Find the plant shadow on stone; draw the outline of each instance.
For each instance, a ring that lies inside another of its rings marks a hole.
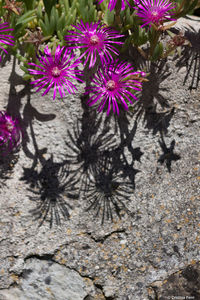
[[[89,178],[91,178],[89,186],[87,193],[86,198],[90,205],[86,209],[87,212],[92,209],[96,212],[94,216],[95,219],[101,215],[101,223],[103,224],[105,219],[113,221],[113,212],[121,219],[122,212],[129,212],[126,207],[125,203],[130,202],[130,197],[133,193],[133,187],[131,182],[127,180],[125,181],[123,177],[113,165],[113,157],[105,152],[103,157],[99,158],[98,163],[93,170],[93,175]]]
[[[6,157],[2,156],[1,155],[0,162],[0,187],[6,184],[6,180],[10,178],[13,172],[14,167],[17,162],[19,157],[17,153],[9,153]]]
[[[31,92],[30,83],[25,82],[16,72],[16,58],[14,58],[12,71],[9,79],[10,83],[10,89],[7,110],[10,115],[18,119],[20,126],[22,129],[22,148],[24,153],[32,162],[32,166],[29,168],[24,168],[24,175],[21,179],[31,186],[29,190],[37,196],[31,198],[36,202],[36,208],[31,211],[35,218],[40,220],[40,227],[47,218],[48,218],[51,227],[54,221],[58,224],[60,224],[60,216],[69,218],[69,214],[68,209],[72,206],[64,198],[62,195],[67,190],[67,186],[72,186],[71,182],[69,179],[69,172],[66,163],[55,163],[53,160],[53,156],[47,160],[42,156],[47,152],[47,148],[39,149],[37,143],[34,131],[33,120],[36,119],[41,122],[51,121],[55,118],[55,114],[43,114],[31,105]],[[26,102],[22,114],[20,111],[22,104],[22,98],[26,96]],[[29,150],[28,144],[31,140],[34,148],[34,151]],[[17,92],[15,87],[19,85],[24,85],[21,91]],[[76,198],[76,193],[73,194],[67,193],[67,197]],[[39,172],[37,169],[39,162],[42,168]],[[31,130],[29,136],[27,129]],[[11,159],[10,164],[13,163],[13,159],[7,157]],[[9,170],[9,162],[7,161],[7,165]]]
[[[69,137],[69,142],[65,142],[69,150],[66,157],[70,165],[75,167],[74,171],[80,183],[80,188],[81,190],[84,181],[84,189],[85,189],[90,180],[90,174],[92,170],[98,162],[99,158],[105,150],[115,145],[116,141],[113,134],[109,133],[109,127],[105,126],[101,129],[102,123],[102,116],[99,118],[97,118],[95,110],[90,110],[85,103],[85,99],[84,97],[81,99],[83,108],[83,114],[82,119],[79,119],[71,132],[68,129],[67,134]]]
[[[189,87],[190,90],[199,88],[198,87],[200,78],[200,47],[199,43],[200,37],[200,29],[197,31],[193,28],[190,25],[190,29],[186,28],[185,35],[185,36],[189,41],[191,45],[192,46],[187,46],[185,47],[181,56],[177,63],[177,66],[180,70],[182,67],[186,67],[186,73],[183,84],[185,85],[190,79]]]
[[[126,115],[122,113],[119,117],[117,126],[120,132],[121,142],[117,144],[115,138],[116,132],[111,133],[109,123],[109,117],[104,121],[101,113],[99,118],[96,115],[96,110],[90,110],[86,104],[86,97],[82,98],[83,115],[82,119],[77,122],[77,126],[72,132],[68,131],[68,135],[71,141],[67,143],[69,149],[68,153],[67,160],[75,169],[73,172],[75,177],[79,183],[80,191],[83,195],[85,210],[89,212],[92,208],[95,212],[95,218],[101,216],[101,223],[103,224],[105,220],[113,220],[113,212],[120,218],[122,210],[127,212],[126,204],[135,187],[135,174],[139,171],[134,169],[133,165],[135,160],[139,161],[142,154],[139,147],[134,149],[131,144],[137,128],[136,123],[130,133],[125,119]],[[129,165],[124,149],[127,148],[131,154],[132,160]],[[88,205],[86,201],[90,203]]]
[[[71,177],[68,165],[66,161],[60,162],[54,162],[53,155],[48,159],[45,159],[43,155],[47,153],[47,148],[39,149],[37,143],[32,122],[35,118],[38,120],[43,122],[51,120],[55,118],[55,114],[41,114],[31,105],[29,96],[23,112],[23,123],[25,128],[30,128],[30,138],[27,134],[23,144],[23,150],[27,157],[31,158],[32,162],[31,168],[24,168],[24,175],[21,179],[31,186],[28,190],[37,196],[30,196],[30,199],[36,203],[36,208],[30,211],[35,218],[35,220],[39,220],[39,226],[43,225],[44,221],[49,221],[50,229],[53,225],[55,223],[60,226],[62,218],[68,219],[70,215],[69,210],[72,206],[69,200],[77,198],[76,190],[74,186],[72,177]],[[29,150],[26,143],[31,139],[34,147],[34,154]],[[42,166],[40,170],[37,170],[39,164]]]
[[[169,68],[165,61],[161,61],[156,63],[154,62],[147,62],[147,72],[150,75],[147,77],[148,81],[143,83],[142,93],[139,101],[135,104],[134,109],[134,114],[136,114],[136,120],[140,120],[143,116],[143,122],[146,128],[153,131],[154,136],[158,132],[164,132],[166,135],[171,120],[173,116],[174,112],[174,108],[170,106],[167,99],[162,95],[162,92],[166,93],[169,89],[162,87],[161,89],[160,84],[169,77],[171,73],[170,74]]]
[[[70,215],[69,210],[73,209],[73,205],[68,200],[73,200],[78,198],[74,184],[73,179],[70,175],[69,167],[66,162],[58,163],[53,161],[53,154],[48,160],[42,160],[42,168],[39,172],[33,169],[24,169],[24,177],[20,178],[28,183],[29,183],[31,188],[27,189],[37,196],[30,196],[31,200],[36,202],[36,208],[29,211],[34,215],[35,219],[40,221],[39,226],[41,226],[44,222],[48,220],[50,224],[50,228],[52,227],[54,222],[58,225],[61,225],[61,218],[69,219]]]
[[[163,152],[162,156],[161,154],[158,160],[159,163],[163,164],[165,163],[169,173],[171,173],[171,167],[172,161],[176,161],[182,158],[181,157],[179,154],[178,154],[174,152],[175,142],[175,140],[172,140],[169,147],[167,147],[166,143],[165,143],[163,135],[161,135],[161,140],[159,140],[159,143],[161,148]]]

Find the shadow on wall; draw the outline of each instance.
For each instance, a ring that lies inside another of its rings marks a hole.
[[[153,131],[153,134],[157,134],[158,132],[167,133],[169,125],[174,113],[174,108],[170,106],[170,104],[166,98],[162,94],[162,92],[168,92],[167,88],[160,88],[160,84],[165,80],[171,75],[169,68],[165,61],[155,63],[153,62],[147,64],[149,76],[147,77],[148,81],[143,83],[142,94],[140,100],[135,105],[134,110],[134,114],[136,114],[136,120],[143,118],[143,122],[146,129]]]
[[[160,145],[164,153],[157,162],[166,163],[169,173],[171,170],[171,161],[180,158],[173,153],[175,144],[173,140],[169,148],[165,145],[163,134],[166,133],[174,112],[170,107],[167,101],[160,93],[160,83],[170,75],[166,62],[156,64],[154,63],[149,64],[149,81],[145,83],[140,101],[135,106],[133,112],[128,113],[121,109],[120,117],[115,117],[114,132],[111,133],[110,122],[111,115],[104,120],[102,114],[97,116],[96,110],[89,108],[86,104],[86,97],[81,98],[81,102],[83,111],[82,118],[78,119],[73,129],[67,131],[68,141],[66,142],[67,152],[64,162],[55,162],[52,154],[49,159],[44,159],[44,154],[49,152],[47,148],[39,149],[34,131],[33,120],[36,119],[42,122],[53,120],[56,116],[52,114],[42,114],[31,105],[31,88],[15,72],[15,59],[12,73],[10,77],[10,91],[7,108],[8,113],[12,116],[17,117],[23,130],[22,143],[22,150],[31,162],[31,168],[24,168],[24,174],[21,179],[29,186],[27,190],[33,195],[29,199],[35,202],[35,208],[30,211],[33,217],[39,221],[39,227],[47,220],[51,228],[54,223],[60,225],[64,219],[69,219],[71,210],[77,205],[78,198],[83,200],[81,204],[83,209],[89,213],[93,209],[95,219],[99,216],[102,224],[108,220],[112,220],[116,217],[121,218],[124,213],[133,214],[128,208],[130,197],[135,188],[135,176],[140,171],[135,168],[135,162],[140,160],[143,153],[139,147],[134,148],[133,146],[138,124],[142,116],[145,126],[148,130],[152,129],[154,134],[161,132]],[[26,102],[22,114],[20,114],[21,102],[22,97],[26,97]],[[15,87],[19,84],[23,84],[24,88],[18,94]],[[158,103],[163,109],[167,108],[166,112],[156,112]],[[130,129],[129,116],[136,118]],[[27,147],[30,141],[33,145],[33,151]],[[119,139],[114,138],[117,134]]]
[[[117,144],[114,134],[110,134],[109,121],[108,119],[104,122],[101,115],[97,117],[95,110],[91,110],[86,104],[86,99],[82,97],[83,116],[81,120],[77,121],[77,125],[73,132],[67,131],[70,140],[67,144],[68,149],[67,161],[74,171],[72,171],[74,177],[80,186],[79,191],[84,201],[83,205],[86,211],[95,210],[95,218],[100,216],[102,224],[107,220],[113,220],[113,214],[116,214],[120,219],[122,210],[128,212],[126,205],[129,200],[130,195],[133,191],[135,186],[135,174],[139,171],[134,169],[133,165],[135,160],[139,160],[142,153],[139,148],[133,149],[132,146],[133,139],[136,132],[136,123],[133,129],[129,134],[128,123],[129,123],[125,113],[122,113],[116,120],[117,123],[115,128],[120,131],[121,142]],[[133,158],[129,165],[125,152],[126,146]],[[90,125],[88,127],[88,120]]]
[[[193,28],[190,25],[190,29],[186,28],[185,29],[185,36],[189,41],[191,44],[191,46],[186,46],[183,52],[181,58],[177,61],[177,66],[180,70],[182,67],[186,67],[186,73],[183,84],[185,85],[188,81],[189,83],[189,88],[190,90],[195,89],[198,87],[200,78],[200,28],[198,32]]]
[[[159,163],[163,164],[165,163],[169,173],[171,173],[171,167],[172,161],[176,161],[180,159],[181,157],[180,155],[174,152],[175,142],[175,140],[172,140],[169,147],[167,147],[166,143],[165,143],[163,135],[161,135],[161,140],[159,140],[159,143],[161,148],[163,152],[163,154],[161,154],[158,160]]]
[[[24,168],[24,175],[21,179],[30,185],[29,191],[36,195],[29,198],[36,203],[36,208],[30,211],[38,222],[40,227],[45,221],[49,221],[50,227],[53,227],[54,221],[57,225],[61,225],[61,218],[67,219],[71,216],[69,210],[73,209],[73,204],[70,203],[70,200],[78,199],[78,193],[76,193],[76,189],[74,179],[70,174],[68,166],[66,162],[60,163],[55,163],[53,160],[53,155],[47,160],[43,159],[41,172],[39,172],[33,169]]]

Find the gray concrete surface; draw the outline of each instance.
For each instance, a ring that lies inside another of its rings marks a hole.
[[[86,84],[80,84],[77,94],[67,96],[63,101],[59,99],[53,101],[51,94],[44,97],[33,92],[30,94],[20,77],[22,73],[16,64],[16,75],[12,70],[13,62],[8,62],[0,71],[1,82],[0,89],[0,110],[5,109],[18,118],[23,129],[23,143],[14,160],[7,161],[8,171],[5,164],[1,166],[1,174],[5,173],[6,179],[1,178],[0,201],[1,205],[0,226],[0,300],[37,300],[41,299],[74,300],[114,299],[119,300],[176,299],[172,297],[192,297],[197,300],[200,294],[199,283],[200,236],[199,183],[200,178],[199,169],[200,150],[199,127],[199,106],[200,90],[197,83],[198,67],[195,71],[195,59],[199,67],[198,47],[194,46],[185,53],[186,60],[179,58],[170,58],[164,63],[146,65],[146,70],[150,71],[149,82],[145,83],[140,100],[129,113],[121,113],[119,118],[113,116],[107,117],[105,113],[98,115],[93,107],[88,109],[82,96]],[[174,291],[169,279],[176,284]],[[104,203],[106,208],[103,221],[103,214]],[[196,26],[198,21],[189,21]],[[90,207],[93,201],[97,206]],[[181,275],[185,289],[182,287]]]

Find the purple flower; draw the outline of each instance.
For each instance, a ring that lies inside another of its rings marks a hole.
[[[113,39],[124,37],[116,31],[104,25],[98,26],[100,25],[100,21],[96,23],[86,23],[85,25],[81,19],[81,23],[76,26],[71,25],[80,32],[73,31],[69,31],[70,35],[65,36],[66,43],[76,44],[76,46],[70,46],[71,49],[82,48],[86,48],[85,52],[80,56],[80,60],[83,56],[87,55],[84,66],[88,61],[90,57],[90,61],[89,68],[93,67],[96,62],[97,54],[100,58],[102,63],[109,62],[112,58],[110,52],[114,53],[118,55],[118,52],[116,48],[112,46],[113,43],[118,44],[124,44],[118,41],[113,41]]]
[[[118,0],[110,0],[108,5],[108,9],[111,11],[114,9]],[[131,7],[128,0],[122,0],[121,5],[121,9],[124,10],[125,8],[125,1],[129,6],[130,7]],[[105,0],[99,0],[98,4],[100,4]]]
[[[77,88],[75,86],[71,81],[72,78],[81,81],[78,77],[78,75],[81,75],[81,71],[74,69],[80,64],[79,60],[72,62],[75,56],[69,49],[65,49],[65,47],[60,48],[60,46],[58,45],[55,52],[55,55],[52,54],[47,45],[44,50],[44,54],[40,52],[40,57],[38,54],[38,58],[40,65],[33,63],[28,64],[40,69],[39,70],[35,69],[29,69],[30,74],[34,75],[38,75],[41,77],[36,80],[31,82],[34,86],[38,88],[36,92],[40,91],[43,87],[45,90],[42,96],[48,93],[51,88],[54,88],[53,98],[55,100],[57,88],[59,92],[62,99],[65,95],[65,88],[70,94],[74,93]]]
[[[140,5],[139,3],[137,7],[135,7],[137,10],[136,14],[141,18],[143,23],[142,27],[148,24],[155,23],[153,24],[160,25],[165,21],[173,20],[169,11],[175,8],[174,4],[172,3],[168,0],[140,0]]]
[[[9,25],[7,22],[3,22],[5,23],[0,24],[0,43],[7,45],[13,46],[14,44],[14,40],[12,39],[15,37],[7,34],[4,34],[4,32],[11,31],[15,30],[11,28],[8,28],[8,24]],[[0,45],[0,47],[4,52],[8,54],[7,50],[5,49]],[[1,60],[1,55],[0,57],[0,62]]]
[[[139,5],[140,4],[140,0],[134,0],[134,4],[137,5]]]
[[[93,94],[88,101],[88,105],[91,106],[100,101],[98,112],[101,112],[104,108],[106,102],[108,106],[107,111],[108,116],[111,110],[111,105],[113,108],[113,112],[119,114],[119,109],[118,105],[121,104],[124,109],[128,111],[127,101],[133,104],[132,99],[137,100],[137,97],[128,89],[133,89],[139,91],[141,90],[141,86],[142,84],[139,77],[143,77],[147,75],[142,72],[133,72],[133,68],[131,64],[126,62],[121,62],[118,61],[102,66],[98,69],[97,74],[93,78],[91,82],[92,85],[86,88],[86,94]]]
[[[16,150],[20,143],[21,137],[21,131],[18,125],[18,124],[17,120],[13,120],[11,116],[9,116],[6,112],[2,111],[0,111],[0,154],[3,155],[7,154],[12,151],[15,150]]]

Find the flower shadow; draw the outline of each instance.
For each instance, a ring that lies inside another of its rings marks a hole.
[[[78,198],[78,195],[76,193],[75,183],[73,179],[70,175],[69,167],[66,162],[58,163],[53,161],[53,155],[47,160],[43,161],[42,169],[38,171],[32,168],[24,168],[24,176],[20,179],[25,181],[31,186],[28,190],[32,192],[36,196],[30,196],[30,199],[36,203],[36,208],[29,211],[35,218],[35,220],[39,220],[39,226],[43,225],[44,221],[48,221],[51,229],[55,221],[56,225],[61,225],[62,219],[69,219],[70,215],[70,211],[73,207],[70,201]]]
[[[95,219],[100,216],[102,225],[106,221],[112,221],[115,214],[119,219],[124,212],[128,213],[127,205],[135,187],[135,176],[138,171],[134,167],[135,160],[139,161],[142,154],[139,147],[133,149],[132,142],[138,125],[135,123],[131,131],[129,131],[125,113],[120,116],[115,127],[120,133],[120,139],[115,138],[117,132],[110,128],[110,117],[104,119],[102,114],[97,118],[95,110],[90,110],[85,104],[85,98],[82,99],[83,113],[82,119],[77,121],[76,127],[72,131],[68,131],[69,142],[66,143],[68,149],[68,153],[65,160],[70,164],[74,177],[78,183],[80,193],[84,202],[83,206],[88,213],[91,210],[95,211]],[[129,158],[127,158],[125,149],[129,151]]]
[[[166,143],[165,143],[163,135],[161,135],[161,140],[160,138],[159,144],[163,152],[162,156],[161,154],[158,160],[159,163],[163,164],[165,163],[169,173],[171,173],[171,167],[172,161],[176,161],[181,159],[181,156],[178,154],[174,152],[175,142],[174,138],[171,142],[169,147],[167,147]]]
[[[68,130],[67,133],[69,140],[65,142],[68,149],[68,153],[65,158],[72,167],[74,174],[78,180],[80,184],[80,191],[86,191],[90,181],[90,174],[96,166],[98,164],[99,158],[105,150],[115,146],[116,140],[113,134],[109,133],[109,126],[102,126],[102,116],[99,118],[96,117],[96,110],[90,111],[85,104],[85,98],[82,98],[82,105],[84,109],[82,119],[77,119],[77,122],[72,131]]]
[[[94,219],[101,216],[101,223],[103,226],[105,219],[108,221],[110,220],[113,221],[113,214],[115,213],[120,220],[122,212],[128,212],[126,207],[126,203],[130,201],[130,197],[133,192],[133,187],[130,181],[124,180],[120,173],[120,170],[115,168],[113,164],[113,157],[108,155],[108,153],[104,153],[104,155],[100,158],[93,171],[90,177],[91,178],[89,186],[85,199],[90,203],[86,209],[86,211],[92,210],[95,211]]]
[[[32,94],[29,82],[25,82],[16,72],[16,60],[14,57],[12,71],[9,78],[10,86],[9,96],[7,106],[7,110],[9,114],[18,120],[20,128],[22,129],[22,150],[27,158],[30,160],[31,168],[24,168],[24,173],[21,179],[29,186],[28,191],[35,195],[30,195],[30,199],[36,203],[36,208],[30,211],[33,216],[39,221],[39,227],[46,221],[50,222],[50,227],[52,227],[54,223],[61,224],[62,220],[69,217],[69,211],[73,205],[66,199],[74,199],[78,198],[75,186],[67,164],[65,161],[60,163],[54,162],[53,156],[46,160],[44,156],[48,150],[47,148],[41,149],[38,148],[37,141],[34,130],[33,122],[35,119],[44,122],[52,120],[56,117],[55,114],[44,114],[38,111],[31,103],[31,94]],[[7,157],[6,165],[4,163],[4,168],[9,168],[9,157]],[[16,87],[23,84],[23,88],[18,92]],[[22,111],[22,98],[26,97],[24,106]],[[31,141],[33,147],[28,148]]]
[[[172,117],[174,113],[174,108],[170,106],[168,101],[164,94],[168,93],[168,89],[164,87],[160,87],[160,84],[169,77],[171,73],[168,66],[165,61],[162,61],[157,63],[151,62],[147,71],[150,75],[147,77],[148,81],[143,83],[142,93],[139,101],[135,104],[134,109],[134,113],[136,116],[136,120],[139,121],[142,117],[145,128],[152,130],[154,135],[158,132],[162,132],[167,133],[170,122]]]

